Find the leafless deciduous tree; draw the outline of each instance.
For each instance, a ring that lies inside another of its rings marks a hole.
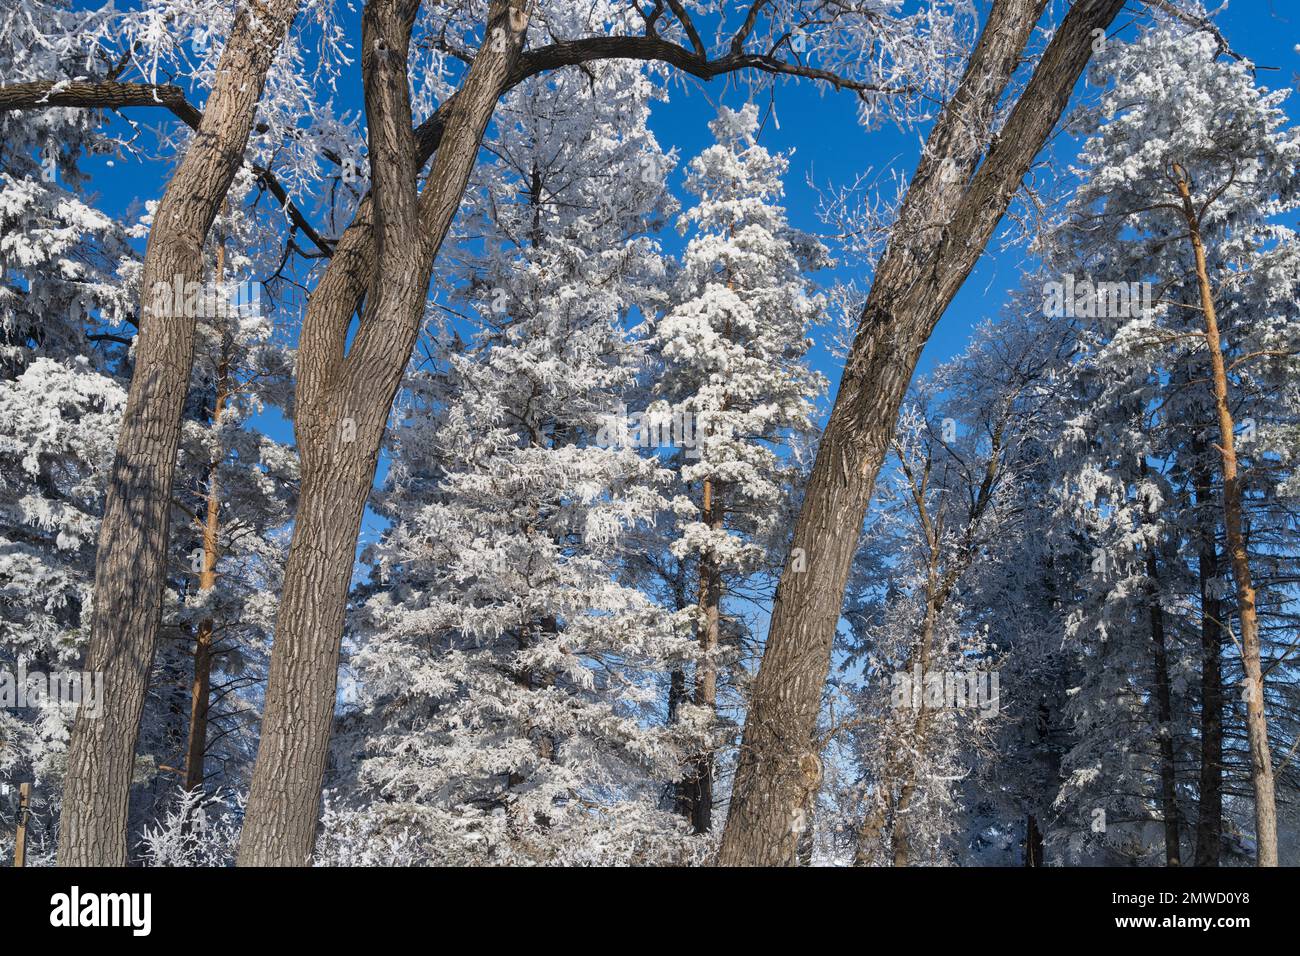
[[[792,552],[806,555],[807,569],[796,574],[788,561],[776,593],[765,655],[754,686],[720,856],[722,865],[788,865],[794,858],[809,768],[818,758],[807,749],[816,718],[852,558],[878,470],[884,458],[900,404],[925,341],[976,262],[1034,158],[1057,123],[1092,52],[1094,43],[1123,6],[1123,0],[1077,0],[1061,23],[999,134],[989,142],[992,117],[1046,5],[1045,0],[996,0],[959,86],[934,126],[868,296],[831,415],[822,438],[793,537]]]

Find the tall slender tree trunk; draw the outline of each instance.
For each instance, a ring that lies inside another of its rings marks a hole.
[[[1193,250],[1210,364],[1212,389],[1217,416],[1223,485],[1223,513],[1228,555],[1236,586],[1245,686],[1243,695],[1247,706],[1247,726],[1255,804],[1257,866],[1278,866],[1276,809],[1273,772],[1264,705],[1264,686],[1261,662],[1261,645],[1254,589],[1245,539],[1241,486],[1235,447],[1235,426],[1229,402],[1227,375],[1199,216],[1192,202],[1190,177],[1185,168],[1176,164],[1173,169]]]
[[[676,724],[680,718],[680,707],[689,699],[685,669],[677,666],[670,673],[667,707],[668,724]],[[682,778],[673,782],[673,810],[687,820],[691,820],[691,802],[687,775],[689,768],[684,766]],[[680,612],[688,605],[687,592],[687,572],[684,562],[678,562],[671,581],[674,611]],[[681,467],[685,460],[683,452],[679,452],[677,468]]]
[[[1037,819],[1033,814],[1028,814],[1026,822],[1025,857],[1024,863],[1025,867],[1042,867],[1044,858],[1044,841],[1042,833],[1038,826]]]
[[[720,609],[722,588],[721,571],[715,558],[705,554],[700,560],[698,602],[702,620],[698,630],[699,658],[696,665],[693,704],[716,715],[717,705],[717,656],[720,634]],[[692,756],[685,782],[689,815],[694,832],[699,834],[708,832],[712,827],[714,754],[710,749]],[[714,532],[723,528],[723,507],[712,479],[703,480],[701,518]]]
[[[917,787],[917,768],[912,760],[903,759],[900,768],[901,785],[893,809],[892,836],[893,866],[904,867],[909,865],[911,852],[911,810]],[[944,598],[939,596],[939,583],[937,567],[932,560],[927,579],[928,593],[918,652],[915,656],[910,655],[906,666],[910,673],[919,664],[921,679],[924,683],[933,644],[937,620]],[[915,755],[923,754],[926,748],[930,712],[926,695],[923,688],[912,687],[913,699],[919,694],[919,708],[906,748]],[[938,536],[934,536],[931,543],[933,555],[937,557]]]
[[[1160,604],[1158,566],[1156,557],[1153,550],[1147,557],[1147,574],[1151,592],[1149,600],[1149,620],[1152,639],[1155,696],[1159,729],[1159,739],[1161,796],[1167,866],[1181,866],[1181,850],[1180,815],[1177,801],[1171,694],[1164,614]]]
[[[26,867],[26,850],[27,832],[30,816],[31,784],[27,782],[19,784],[19,801],[17,821],[15,835],[14,858],[13,867]]]
[[[685,671],[677,667],[670,674],[667,708],[668,724],[676,724],[680,718],[680,707],[688,698],[688,692]],[[684,773],[682,778],[674,782],[672,790],[674,811],[689,821],[692,817],[690,785]]]
[[[877,786],[876,794],[870,809],[864,817],[855,834],[855,849],[853,866],[869,866],[875,861],[883,832],[887,822],[888,808],[884,789],[889,785],[887,781],[880,781]]]
[[[215,621],[210,615],[202,620],[197,630],[191,691],[191,703],[183,786],[187,790],[193,790],[201,786],[205,776],[204,767],[209,719],[210,691]],[[212,590],[216,583],[216,566],[219,555],[220,505],[219,467],[221,463],[219,457],[209,465],[206,500],[206,510],[202,536],[202,568],[199,579],[200,592]],[[214,425],[219,425],[229,394],[229,355],[227,350],[219,362],[213,416]],[[224,254],[219,246],[217,276],[221,282]]]
[[[1034,158],[1059,119],[1092,52],[1095,30],[1108,27],[1124,0],[1076,0],[1053,37],[994,144],[984,153],[991,119],[1046,3],[1041,0],[996,0],[957,91],[935,124],[874,281],[806,490],[791,548],[808,556],[805,573],[783,572],[775,597],[765,654],[754,687],[718,862],[724,865],[784,865],[794,855],[804,767],[818,758],[806,751],[817,715],[855,545],[900,404],[925,341],[973,267]]]
[[[297,9],[298,0],[267,0],[239,4],[201,121],[156,210],[143,263],[141,325],[135,348],[135,367],[111,469],[97,552],[93,611],[85,670],[103,675],[104,701],[96,719],[78,717],[71,736],[58,851],[61,866],[118,866],[126,864],[128,804],[137,739],[160,620],[174,471],[193,354],[195,317],[184,315],[184,303],[155,292],[202,280],[202,249],[209,229],[242,161],[269,66]]]
[[[1195,866],[1219,866],[1222,842],[1223,700],[1221,664],[1222,646],[1221,624],[1222,604],[1214,590],[1219,571],[1215,529],[1218,522],[1208,523],[1204,506],[1211,498],[1209,470],[1199,460],[1194,477],[1199,525],[1202,531],[1198,557],[1198,576],[1201,617],[1201,672],[1200,755],[1198,805],[1195,858]],[[1199,459],[1204,448],[1193,448]]]
[[[372,487],[387,416],[420,329],[433,261],[459,204],[495,105],[517,63],[527,23],[524,0],[493,0],[489,8],[484,42],[450,108],[423,194],[415,194],[419,155],[412,135],[406,57],[417,0],[370,0],[363,15],[362,67],[371,140],[373,202],[363,205],[311,299],[301,338],[295,430],[302,460],[301,490],[278,615],[262,733],[239,851],[239,865],[306,865],[313,849],[331,729],[344,616],[362,515]],[[351,316],[369,282],[362,318],[350,351],[344,353]],[[373,222],[374,258],[367,256]]]

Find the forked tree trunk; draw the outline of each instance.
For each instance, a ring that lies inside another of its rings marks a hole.
[[[334,709],[337,672],[347,598],[362,515],[371,490],[389,410],[420,329],[433,261],[458,207],[494,107],[518,59],[526,26],[523,0],[496,0],[490,5],[485,40],[450,108],[423,195],[415,194],[419,159],[411,124],[406,56],[416,0],[371,0],[363,17],[362,65],[371,142],[373,201],[362,207],[310,301],[298,355],[299,382],[295,429],[303,465],[300,497],[277,620],[262,733],[239,851],[239,865],[306,865],[313,849]],[[369,281],[362,319],[350,352],[343,354],[351,316]]]
[[[980,526],[991,504],[993,489],[999,477],[1004,436],[1013,404],[1008,403],[1003,414],[991,430],[989,455],[980,484],[972,499],[959,545],[941,572],[945,535],[942,520],[937,521],[928,512],[927,494],[932,462],[927,458],[922,475],[918,478],[906,464],[901,467],[909,482],[918,522],[925,536],[929,555],[927,571],[925,609],[921,629],[919,658],[911,653],[905,667],[910,674],[918,663],[923,682],[927,671],[940,616],[959,581],[976,557]],[[903,780],[894,807],[892,840],[895,867],[909,865],[911,853],[911,809],[919,781],[915,758],[900,761],[889,777]],[[929,740],[930,707],[922,690],[919,711],[911,733],[905,743],[907,750],[918,757],[924,756]]]
[[[1241,483],[1235,449],[1235,424],[1229,403],[1226,367],[1198,214],[1192,202],[1190,175],[1177,163],[1173,169],[1193,252],[1210,365],[1212,388],[1217,417],[1223,488],[1223,513],[1228,555],[1236,587],[1245,686],[1243,694],[1247,709],[1247,725],[1255,806],[1257,866],[1278,866],[1277,831],[1274,779],[1265,710],[1260,637],[1256,601],[1244,531]]]
[[[120,866],[126,863],[128,801],[141,716],[159,628],[168,543],[172,484],[193,354],[195,317],[183,315],[184,305],[154,291],[202,280],[202,249],[208,232],[243,158],[267,72],[298,6],[297,0],[240,3],[201,121],[156,210],[143,263],[140,333],[135,348],[135,367],[117,443],[99,535],[89,647],[84,669],[103,676],[102,713],[93,720],[78,716],[69,744],[66,784],[59,832],[58,863],[73,866]]]
[[[806,570],[793,574],[788,558],[774,601],[765,655],[755,683],[719,857],[721,865],[783,865],[793,857],[797,837],[791,826],[797,816],[802,784],[800,767],[817,756],[807,752],[829,666],[831,650],[856,542],[902,398],[926,339],[974,265],[1033,160],[1058,121],[1094,46],[1094,30],[1104,30],[1123,6],[1123,0],[1077,0],[1054,35],[995,143],[983,154],[990,120],[1045,5],[1044,0],[997,0],[956,93],[936,122],[876,275],[806,490],[791,549],[807,556]]]

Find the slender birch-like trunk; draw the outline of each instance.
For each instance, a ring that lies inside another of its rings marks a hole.
[[[1192,246],[1210,364],[1211,380],[1219,434],[1219,450],[1223,483],[1223,512],[1228,555],[1235,583],[1240,627],[1240,647],[1245,675],[1244,697],[1247,709],[1247,725],[1254,795],[1258,866],[1278,866],[1277,829],[1274,780],[1264,703],[1264,683],[1261,662],[1261,647],[1256,600],[1244,531],[1241,484],[1235,447],[1235,424],[1229,403],[1228,384],[1222,342],[1208,269],[1200,218],[1192,202],[1190,177],[1185,168],[1175,163],[1173,172]]]

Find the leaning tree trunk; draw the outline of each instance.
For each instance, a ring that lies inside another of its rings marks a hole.
[[[127,849],[127,813],[135,749],[160,620],[174,471],[193,354],[195,317],[183,315],[185,305],[153,291],[202,280],[202,250],[208,231],[241,163],[269,66],[297,9],[297,0],[240,4],[200,123],[155,212],[143,265],[141,323],[135,350],[135,366],[110,476],[97,550],[93,611],[85,670],[103,674],[104,702],[97,719],[78,718],[71,735],[58,848],[59,864],[78,866],[125,865]]]
[[[239,865],[306,865],[313,849],[332,722],[344,614],[362,515],[371,490],[388,413],[420,329],[434,258],[458,207],[493,109],[518,59],[526,24],[522,0],[495,0],[489,10],[485,42],[473,62],[442,127],[439,147],[422,195],[415,194],[420,155],[411,125],[406,57],[417,0],[371,0],[363,17],[363,63],[373,171],[372,201],[361,208],[311,299],[299,351],[299,387],[295,426],[302,462],[302,484],[276,629],[262,733],[240,845]],[[344,355],[349,320],[374,266],[360,326],[351,350]]]
[[[1223,485],[1223,513],[1228,555],[1235,583],[1241,634],[1241,650],[1245,680],[1244,696],[1247,708],[1247,725],[1254,795],[1258,866],[1278,866],[1277,827],[1273,772],[1264,704],[1264,684],[1261,663],[1261,646],[1256,601],[1244,531],[1241,484],[1235,448],[1235,424],[1229,403],[1226,367],[1198,214],[1192,202],[1190,177],[1184,167],[1175,164],[1173,171],[1192,245],[1210,363],[1211,381],[1217,418]]]
[[[980,161],[992,116],[1046,3],[1041,0],[997,0],[956,93],[935,124],[874,281],[806,490],[791,549],[807,556],[807,569],[798,574],[787,561],[775,598],[764,659],[754,685],[719,861],[724,865],[785,865],[795,852],[797,814],[808,753],[854,549],[898,409],[925,341],[974,265],[1033,160],[1061,116],[1092,51],[1095,30],[1108,27],[1124,0],[1077,0],[1052,39],[999,136]]]

